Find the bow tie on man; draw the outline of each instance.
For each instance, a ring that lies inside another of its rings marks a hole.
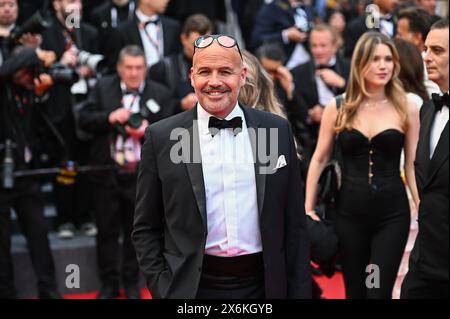
[[[435,107],[435,112],[442,110],[443,106],[445,106],[449,107],[449,96],[448,92],[442,95],[435,93],[432,94],[432,97],[433,103]]]
[[[127,89],[123,91],[123,94],[124,96],[129,95],[138,96],[140,94],[139,90],[137,90]]]
[[[327,69],[329,69],[335,71],[336,69],[336,64],[329,65],[327,64],[320,64],[316,65],[316,70]]]
[[[236,135],[242,131],[242,118],[240,117],[235,117],[230,120],[221,119],[214,117],[210,117],[208,127],[210,132],[213,137],[217,134],[220,129],[225,129],[229,128],[233,129],[233,134]]]
[[[158,17],[156,18],[155,18],[146,22],[143,23],[144,27],[146,27],[151,24],[157,25],[160,21],[160,18]]]

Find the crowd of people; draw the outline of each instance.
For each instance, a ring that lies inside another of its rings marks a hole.
[[[325,219],[317,194],[320,176],[337,149],[342,172],[339,193],[332,219],[339,241],[339,251],[330,262],[342,268],[347,298],[390,298],[410,229],[411,207],[419,212],[419,232],[402,290],[403,298],[448,298],[449,249],[448,207],[448,93],[449,87],[448,2],[425,0],[337,0],[333,1],[293,0],[204,0],[56,0],[48,1],[0,0],[0,298],[16,298],[11,250],[11,208],[15,212],[28,246],[40,298],[59,298],[41,190],[42,168],[58,168],[56,175],[44,175],[50,183],[57,214],[55,230],[59,239],[70,240],[79,232],[96,238],[98,272],[101,284],[97,299],[118,298],[122,287],[127,298],[140,299],[139,275],[141,271],[153,298],[320,298],[320,290],[311,278],[311,254],[308,224]],[[371,290],[366,284],[368,264],[380,267],[380,287]],[[267,169],[262,155],[276,145],[275,166]],[[181,163],[173,160],[173,150],[181,143]],[[174,140],[173,132],[181,128],[185,134]],[[253,150],[253,157],[243,151]]]

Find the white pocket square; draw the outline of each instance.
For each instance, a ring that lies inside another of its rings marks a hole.
[[[280,155],[278,159],[276,167],[275,166],[274,170],[277,170],[287,165],[287,163],[284,155]]]

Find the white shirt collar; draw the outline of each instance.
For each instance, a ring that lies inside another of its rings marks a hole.
[[[199,127],[199,132],[203,135],[211,134],[208,127],[209,123],[209,118],[214,115],[212,115],[205,110],[198,101],[197,108],[197,116]],[[237,102],[235,106],[228,116],[224,119],[229,120],[230,120],[235,117],[241,117],[242,119],[243,127],[244,129],[245,117],[243,111],[238,102]]]
[[[151,16],[148,16],[143,13],[138,8],[136,11],[136,15],[139,20],[141,23],[145,23],[149,21],[152,21],[158,19],[159,15],[156,14]]]
[[[120,81],[120,85],[122,92],[124,92],[128,89],[127,88],[126,84],[122,81]],[[146,81],[142,82],[138,90],[140,92],[138,93],[142,93],[145,87],[145,82]]]

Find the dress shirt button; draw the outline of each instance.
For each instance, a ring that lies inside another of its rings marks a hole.
[[[198,267],[198,271],[201,272],[202,272],[202,267]]]

